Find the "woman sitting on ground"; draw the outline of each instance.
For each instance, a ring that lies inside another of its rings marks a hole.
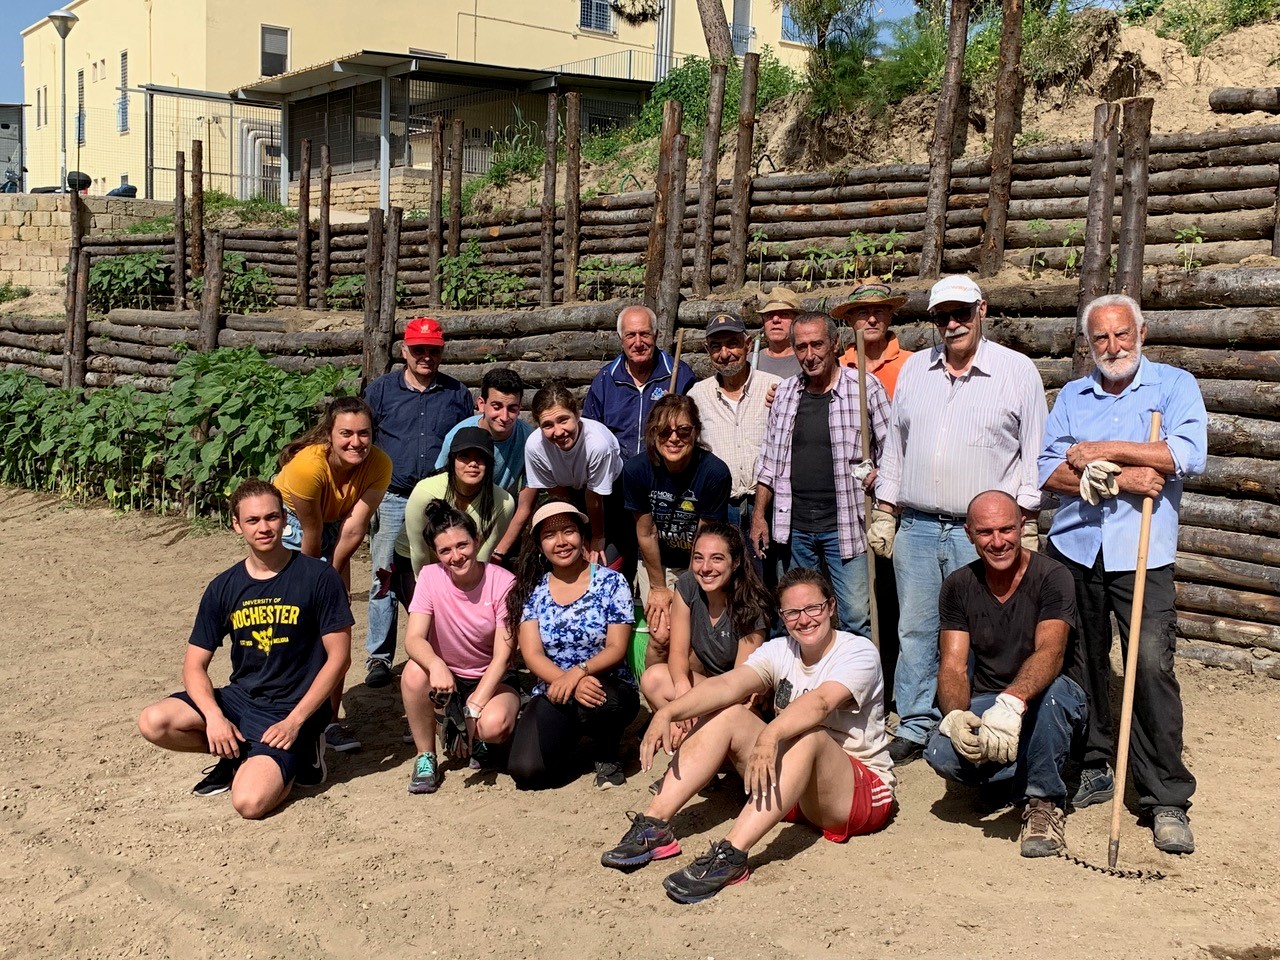
[[[529,436],[525,451],[526,482],[530,488],[547,491],[554,498],[568,501],[584,511],[590,522],[589,540],[585,545],[589,560],[620,569],[626,559],[634,554],[634,532],[621,507],[617,481],[623,467],[617,440],[604,424],[580,417],[580,403],[564,384],[553,383],[537,391],[532,401],[532,413],[539,430]],[[610,509],[606,510],[606,499],[611,499]]]
[[[638,711],[639,698],[625,657],[635,615],[630,590],[621,574],[588,560],[586,548],[590,529],[586,516],[570,503],[553,500],[534,512],[529,536],[520,553],[516,585],[507,597],[509,622],[518,624],[519,648],[526,666],[538,681],[517,725],[512,741],[508,769],[521,789],[560,785],[573,776],[575,749],[583,736],[592,741],[597,787],[603,789],[625,783],[619,759],[619,745],[623,733]]]
[[[303,554],[328,559],[350,593],[350,558],[363,542],[392,477],[392,464],[388,455],[373,445],[373,417],[369,406],[359,397],[341,397],[330,402],[321,421],[303,436],[285,446],[280,458],[281,469],[272,482],[282,494],[286,509],[286,523],[281,538],[284,545]],[[361,748],[361,743],[338,719],[345,674],[331,694],[332,721],[324,733],[329,746],[340,753]]]
[[[427,507],[438,499],[471,517],[478,532],[476,559],[484,564],[505,534],[515,510],[515,500],[509,492],[493,483],[494,459],[492,437],[479,427],[467,427],[456,431],[450,444],[446,468],[416,483],[406,502],[404,526],[394,544],[393,575],[396,579],[396,593],[406,604],[415,592],[415,585],[422,569],[437,559],[427,532]]]
[[[619,845],[601,855],[604,866],[627,870],[680,853],[680,846],[668,822],[730,760],[741,775],[749,798],[724,840],[663,881],[669,897],[681,903],[699,902],[748,877],[747,856],[754,845],[778,822],[804,820],[820,827],[827,839],[836,842],[882,829],[892,813],[894,780],[884,722],[882,677],[878,653],[868,639],[834,629],[834,594],[830,583],[816,571],[796,568],[784,575],[778,586],[780,613],[789,635],[768,641],[731,672],[699,683],[681,698],[655,712],[641,745],[641,765],[647,771],[658,748],[675,755],[659,791],[643,814],[631,814],[632,824]],[[744,699],[772,688],[775,718],[768,724],[744,705]],[[697,717],[703,718],[675,751],[672,724]]]
[[[726,521],[733,480],[728,465],[701,445],[701,421],[695,402],[687,396],[669,393],[655,403],[644,428],[645,452],[628,460],[623,469],[621,484],[625,508],[633,514],[639,555],[636,590],[644,608],[651,641],[646,656],[646,666],[664,663],[670,635],[670,622],[674,582],[689,566],[693,542],[700,525],[709,520]]]
[[[412,599],[405,646],[409,658],[401,677],[402,699],[418,754],[408,788],[410,793],[434,793],[443,779],[435,753],[437,722],[433,703],[453,698],[462,704],[466,734],[459,739],[458,758],[472,757],[476,766],[493,756],[490,747],[510,740],[520,706],[512,660],[514,641],[508,626],[506,602],[515,577],[500,566],[479,561],[479,536],[474,519],[437,499],[425,508],[426,537],[439,561],[423,566]]]

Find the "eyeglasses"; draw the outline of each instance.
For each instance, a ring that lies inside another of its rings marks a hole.
[[[694,429],[693,425],[683,424],[676,426],[670,426],[658,429],[658,439],[666,439],[673,435],[682,440],[689,440],[694,434]]]
[[[798,621],[802,614],[812,619],[820,617],[832,601],[828,599],[818,603],[808,605],[802,608],[784,609],[779,611],[782,620],[787,623],[794,623]]]
[[[443,353],[443,348],[439,346],[423,345],[408,346],[409,353],[415,357],[434,356],[439,356]]]
[[[962,323],[971,319],[974,311],[974,305],[969,305],[959,308],[953,309],[949,311],[937,311],[930,314],[930,318],[935,325],[942,326],[948,326],[952,320]]]

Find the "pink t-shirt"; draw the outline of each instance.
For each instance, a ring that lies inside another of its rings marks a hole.
[[[514,583],[514,576],[498,565],[487,563],[483,565],[483,577],[475,587],[468,591],[459,590],[441,563],[433,563],[422,567],[409,609],[411,613],[426,613],[433,616],[428,639],[435,651],[455,675],[469,679],[479,678],[489,666],[493,656],[495,631],[498,623],[506,620],[505,604],[507,594]]]

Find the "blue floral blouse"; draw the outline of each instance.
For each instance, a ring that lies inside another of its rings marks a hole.
[[[608,626],[621,623],[632,624],[635,616],[631,591],[624,577],[615,571],[592,564],[588,588],[583,596],[565,607],[552,598],[549,589],[549,574],[545,575],[523,607],[522,621],[537,621],[544,652],[561,670],[568,670],[602,651],[604,647]],[[609,672],[632,687],[636,685],[625,660]],[[533,689],[533,695],[545,693],[548,684],[540,681]]]

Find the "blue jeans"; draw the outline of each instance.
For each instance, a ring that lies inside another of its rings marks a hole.
[[[831,582],[836,594],[839,629],[865,637],[870,635],[869,593],[866,557],[865,553],[846,559],[841,558],[838,533],[834,531],[823,533],[804,533],[793,529],[790,534],[788,570],[794,567],[802,567],[821,571]]]
[[[395,655],[398,618],[398,598],[391,573],[395,541],[403,527],[407,498],[387,491],[371,524],[370,548],[373,573],[369,595],[366,646],[368,660],[379,659],[390,665]]]
[[[895,736],[923,745],[941,718],[934,703],[939,662],[939,620],[938,603],[943,580],[954,571],[978,558],[966,535],[961,521],[946,520],[908,508],[904,510],[894,543],[893,560],[899,599],[899,656],[895,672],[894,697],[900,720]]]
[[[1088,718],[1088,708],[1084,692],[1078,684],[1065,676],[1058,676],[1040,697],[1029,702],[1023,720],[1015,762],[1006,765],[990,762],[975,764],[957,754],[950,739],[936,730],[931,735],[924,754],[925,760],[938,774],[951,781],[973,786],[1011,781],[1017,799],[1039,798],[1064,807],[1067,793],[1062,773],[1071,751],[1074,740],[1082,735]],[[998,694],[988,693],[973,697],[969,709],[979,716],[994,703]]]
[[[281,541],[285,547],[296,552],[300,552],[302,547],[302,526],[294,512],[286,507],[285,512],[286,524],[282,532]],[[321,539],[321,558],[327,561],[331,560],[340,534],[341,524],[337,521],[323,524]]]

